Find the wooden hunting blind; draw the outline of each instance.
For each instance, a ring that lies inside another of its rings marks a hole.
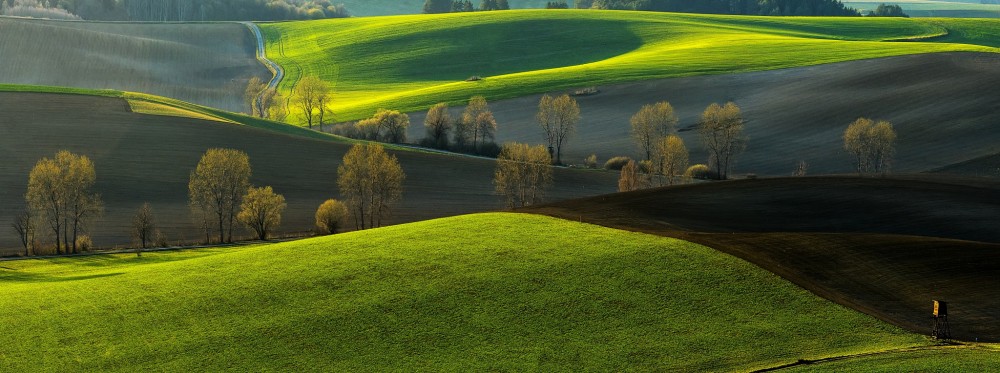
[[[933,300],[933,312],[931,316],[934,322],[931,336],[936,339],[947,339],[951,338],[950,333],[950,327],[948,320],[947,302],[937,300]]]

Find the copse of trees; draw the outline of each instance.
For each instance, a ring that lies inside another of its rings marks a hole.
[[[191,172],[189,182],[189,192],[190,204],[194,210],[201,212],[202,220],[208,242],[212,224],[217,225],[219,242],[232,242],[232,233],[237,211],[245,194],[250,186],[249,180],[251,173],[251,169],[248,156],[240,150],[214,148],[207,151],[202,157],[195,169]]]
[[[741,110],[734,102],[729,102],[724,105],[713,103],[706,108],[702,115],[701,122],[698,126],[698,132],[703,145],[710,155],[710,163],[718,179],[723,180],[728,178],[729,172],[735,162],[736,157],[745,150],[747,139],[744,134],[744,123]]]
[[[548,151],[542,145],[534,146],[518,143],[504,144],[497,159],[497,163],[494,176],[494,182],[496,194],[502,197],[506,207],[513,208],[527,206],[539,203],[543,200],[546,190],[553,182],[552,168],[550,166],[552,161]]]
[[[905,14],[901,6],[893,4],[883,4],[878,5],[875,10],[869,11],[866,15],[870,17],[910,17],[906,14]]]
[[[668,102],[661,102],[649,105],[645,105],[630,119],[631,131],[631,135],[645,157],[644,159],[648,160],[652,159],[657,146],[660,141],[667,136],[676,132],[676,125],[678,121],[673,108]]]
[[[857,10],[846,6],[838,0],[702,0],[698,1],[684,0],[580,0],[576,2],[578,8],[652,11],[694,13],[773,16],[861,16]]]
[[[424,123],[426,131],[425,139],[423,144],[426,146],[441,149],[449,149],[449,142],[448,138],[453,126],[447,103],[438,103],[429,109],[425,118]]]
[[[462,115],[461,119],[456,124],[453,135],[454,139],[453,144],[455,149],[461,151],[466,151],[477,154],[490,153],[485,150],[495,147],[493,142],[497,127],[497,123],[485,97],[481,96],[473,96],[470,100]]]
[[[269,87],[266,82],[255,76],[250,79],[244,92],[244,104],[249,110],[248,115],[279,121],[283,121],[287,115],[284,103],[284,96],[279,93],[275,88]]]
[[[332,116],[329,105],[332,101],[329,85],[317,76],[309,75],[299,80],[292,92],[292,101],[294,106],[301,115],[304,122],[310,129],[315,125],[322,126],[325,122],[327,116]]]
[[[58,19],[77,19],[115,21],[257,21],[298,20],[350,17],[349,13],[343,4],[336,4],[328,0],[0,0],[0,8],[10,15],[33,16]]]
[[[410,124],[410,119],[408,115],[395,110],[378,109],[376,113],[370,118],[358,122],[356,126],[363,139],[393,143],[401,143],[406,142],[406,131]]]
[[[371,143],[354,145],[343,158],[343,163],[337,168],[338,178],[337,182],[340,192],[345,198],[345,202],[353,217],[357,229],[375,228],[381,226],[384,217],[388,215],[393,204],[401,199],[403,190],[402,184],[405,179],[405,175],[396,157],[387,153],[381,145]]]
[[[571,135],[575,132],[576,126],[580,119],[580,110],[576,100],[572,98],[569,95],[565,94],[554,99],[548,95],[544,95],[540,100],[536,119],[542,129],[547,144],[550,150],[550,155],[554,155],[555,159],[555,164],[562,164],[561,159],[561,150]]]
[[[90,219],[101,213],[102,207],[100,196],[92,191],[96,178],[94,166],[88,157],[65,151],[58,151],[54,159],[44,158],[38,161],[30,173],[25,199],[32,215],[49,226],[55,240],[57,254],[68,253],[77,253],[81,242],[86,241],[80,239]]]
[[[876,122],[867,118],[859,118],[848,126],[843,135],[844,147],[853,158],[856,171],[859,175],[872,174],[885,174],[889,172],[894,152],[895,142],[897,136],[892,124],[885,120]]]
[[[567,9],[569,8],[568,4],[564,1],[551,1],[546,3],[546,9]]]
[[[425,0],[422,10],[426,14],[457,12],[485,11],[502,10],[509,10],[510,8],[508,0],[481,0],[477,9],[473,7],[473,3],[469,0]]]
[[[682,174],[687,169],[689,161],[689,153],[682,139],[676,135],[670,135],[660,140],[657,144],[655,155],[653,161],[653,168],[656,174],[662,175],[663,184],[670,185],[675,184],[677,175]]]

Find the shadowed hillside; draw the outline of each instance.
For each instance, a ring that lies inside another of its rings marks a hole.
[[[21,208],[30,170],[41,157],[53,157],[57,150],[64,149],[90,157],[95,165],[97,177],[96,191],[102,195],[106,208],[104,216],[94,224],[92,234],[97,245],[129,244],[129,219],[143,202],[151,203],[159,223],[171,241],[191,241],[204,239],[188,207],[187,184],[190,173],[207,148],[224,147],[239,149],[248,153],[253,171],[251,182],[257,185],[270,185],[287,199],[288,205],[280,232],[300,232],[313,229],[315,209],[327,198],[339,198],[336,185],[337,169],[350,144],[338,142],[307,139],[239,125],[187,118],[144,115],[130,112],[125,100],[94,96],[0,92],[0,159],[0,217],[6,226],[17,210]],[[438,154],[401,151],[395,152],[407,176],[402,201],[392,212],[391,224],[501,208],[500,199],[493,194],[493,160]],[[554,200],[613,192],[617,175],[612,173],[558,170],[554,173],[556,184],[549,195]],[[11,229],[5,228],[0,237],[0,247],[13,248],[18,245]]]
[[[870,179],[839,177],[752,180],[683,186],[596,197],[553,204],[525,211],[691,240],[746,259],[822,296],[925,335],[930,332],[931,299],[951,301],[952,332],[956,338],[965,340],[1000,341],[1000,289],[992,285],[1000,274],[1000,182],[978,180],[939,180],[923,176],[914,178]]]
[[[129,23],[67,22],[0,18],[0,67],[0,83],[40,85],[131,91],[164,96],[231,111],[244,112],[242,97],[248,80],[254,75],[266,81],[271,75],[255,58],[256,41],[244,25],[235,23],[143,24]]]

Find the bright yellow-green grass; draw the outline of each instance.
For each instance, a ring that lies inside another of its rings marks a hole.
[[[304,74],[318,75],[331,84],[335,92],[334,110],[339,121],[363,118],[380,108],[416,111],[440,101],[459,103],[478,93],[494,100],[568,88],[658,78],[764,70],[908,54],[953,51],[1000,52],[1000,20],[977,20],[805,17],[759,17],[586,10],[524,10],[514,11],[382,17],[262,24],[269,56],[284,67],[287,75],[280,87],[286,94]],[[482,82],[463,82],[471,76],[482,76]]]
[[[859,357],[819,364],[805,365],[787,371],[792,372],[863,372],[867,373],[916,372],[985,372],[996,371],[1000,364],[1000,346],[994,345],[974,345],[972,346],[944,346]]]
[[[293,242],[236,248],[89,257],[0,262],[0,370],[185,371],[404,371],[427,370],[462,371],[624,371],[721,371],[746,370],[811,359],[928,344],[927,340],[820,298],[746,262],[702,246],[676,240],[533,215],[496,213],[462,216]]]

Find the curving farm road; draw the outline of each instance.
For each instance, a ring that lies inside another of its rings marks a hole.
[[[257,40],[256,58],[260,62],[273,74],[272,79],[268,82],[267,87],[269,89],[276,89],[277,86],[284,77],[284,72],[281,66],[267,58],[266,53],[264,39],[261,31],[258,26],[251,22],[240,22],[248,28]],[[255,101],[255,106],[257,106],[258,112],[262,112],[262,105],[259,93]]]

